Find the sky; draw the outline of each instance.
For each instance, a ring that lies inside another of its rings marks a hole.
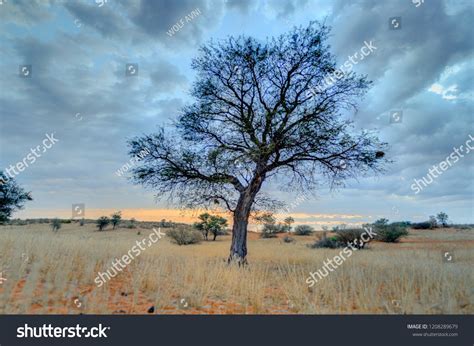
[[[474,148],[473,110],[474,38],[472,22],[474,6],[472,1],[410,0],[373,1],[249,0],[210,1],[206,0],[69,0],[0,0],[0,169],[4,170],[26,160],[29,165],[14,175],[18,183],[32,193],[34,200],[13,217],[71,217],[72,204],[84,203],[86,217],[94,218],[121,209],[124,217],[151,220],[171,219],[192,222],[197,213],[179,210],[153,191],[131,183],[126,174],[118,175],[117,171],[129,161],[127,139],[156,131],[159,126],[171,124],[183,106],[192,102],[188,92],[196,76],[191,67],[191,60],[198,55],[199,46],[210,40],[242,35],[251,36],[261,40],[284,33],[294,26],[306,26],[312,20],[324,21],[332,27],[330,43],[338,64],[342,64],[368,43],[376,48],[354,65],[354,71],[366,75],[374,85],[359,103],[357,112],[349,114],[357,129],[377,130],[381,139],[389,143],[388,158],[393,161],[384,174],[347,181],[345,187],[337,190],[321,189],[301,195],[292,191],[283,191],[272,185],[265,186],[265,192],[285,202],[298,223],[316,226],[370,222],[382,217],[392,220],[424,221],[430,216],[444,210],[454,223],[473,223],[474,163],[468,147]],[[451,155],[451,160],[433,175],[428,170],[439,164]],[[424,178],[432,182],[417,191],[412,184]],[[37,148],[34,163],[31,158],[33,148]]]

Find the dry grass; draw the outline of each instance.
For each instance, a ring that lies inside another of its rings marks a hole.
[[[473,284],[474,232],[470,230],[455,230],[411,231],[410,236],[398,244],[373,243],[369,249],[356,252],[337,269],[309,290],[305,280],[309,273],[322,267],[323,261],[336,255],[340,250],[310,249],[305,245],[314,240],[314,236],[296,237],[296,243],[287,244],[278,239],[259,239],[254,235],[249,238],[249,266],[244,269],[227,265],[225,261],[230,244],[230,236],[221,237],[215,242],[204,242],[198,245],[176,246],[165,237],[144,251],[124,271],[99,289],[94,282],[97,272],[106,270],[114,258],[122,257],[135,243],[148,235],[152,231],[143,229],[121,229],[114,231],[96,232],[92,225],[65,224],[58,233],[53,233],[45,223],[25,226],[0,226],[0,270],[7,279],[0,287],[0,314],[49,313],[146,313],[151,306],[155,306],[155,313],[214,313],[231,314],[240,313],[263,314],[286,313],[315,314],[403,313],[412,314],[473,314]],[[445,263],[442,259],[443,250],[454,253],[454,263]],[[180,299],[186,299],[189,308],[180,307]]]

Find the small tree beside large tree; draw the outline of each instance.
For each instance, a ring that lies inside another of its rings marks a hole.
[[[357,102],[371,84],[367,79],[352,72],[347,73],[337,72],[335,58],[330,52],[327,42],[329,31],[327,26],[312,21],[306,28],[294,28],[291,32],[263,42],[250,37],[231,37],[223,41],[212,41],[200,49],[200,55],[191,62],[197,76],[191,92],[195,101],[184,108],[174,127],[162,128],[156,133],[134,138],[129,143],[132,158],[146,148],[150,153],[133,168],[133,181],[156,190],[161,195],[170,195],[179,204],[189,207],[200,207],[218,204],[225,206],[233,215],[232,238],[229,261],[235,260],[240,264],[247,262],[247,228],[251,212],[257,208],[266,209],[272,206],[272,201],[260,191],[264,183],[274,178],[290,189],[313,189],[325,181],[332,187],[341,185],[345,179],[380,170],[384,159],[385,143],[381,143],[375,135],[367,131],[357,133],[349,121],[344,119],[342,112],[355,109]],[[325,83],[326,77],[338,75],[330,84]]]

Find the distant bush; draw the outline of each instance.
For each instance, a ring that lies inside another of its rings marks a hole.
[[[16,219],[18,220],[13,220],[9,223],[13,225],[23,226],[28,225],[28,222],[24,220]]]
[[[362,242],[361,235],[363,234],[367,231],[366,230],[362,228],[348,228],[344,229],[341,229],[337,231],[336,232],[336,237],[337,241],[343,244],[347,245],[347,243],[352,243],[354,247],[358,248],[359,249],[363,249],[367,243],[363,241]]]
[[[346,245],[341,243],[335,239],[337,237],[334,237],[330,238],[323,238],[318,240],[314,243],[307,246],[313,249],[318,248],[328,248],[333,249],[344,246]]]
[[[286,237],[282,237],[284,238],[282,239],[284,243],[290,243],[295,242],[295,239],[289,236],[284,236]]]
[[[413,229],[430,229],[432,228],[432,224],[428,221],[424,222],[410,224]]]
[[[389,225],[394,226],[400,227],[407,228],[411,226],[411,222],[407,221],[402,221],[398,222],[393,222]]]
[[[186,245],[198,243],[202,240],[202,236],[200,232],[195,230],[188,227],[179,227],[166,231],[166,235],[172,239],[176,244],[181,245]]]
[[[54,219],[53,221],[52,219],[51,227],[53,232],[57,232],[61,227],[61,221],[58,219]]]
[[[399,226],[395,224],[391,224],[384,227],[377,228],[375,229],[375,233],[377,233],[376,238],[378,240],[384,242],[395,243],[399,241],[401,237],[409,235],[407,230],[406,227]]]
[[[82,218],[79,223],[80,226],[84,226],[85,222],[84,218],[83,220]]]
[[[297,235],[301,235],[302,236],[306,235],[310,235],[314,232],[314,228],[310,226],[306,225],[299,225],[295,227],[295,231],[293,232]]]
[[[175,223],[171,221],[167,221],[164,219],[162,219],[158,225],[157,226],[157,227],[166,228],[170,228],[175,226]]]
[[[73,222],[69,219],[64,219],[66,220],[60,220],[61,223],[66,224],[70,224]]]
[[[451,227],[461,230],[469,230],[474,229],[474,225],[472,224],[452,224]]]
[[[261,238],[275,238],[277,237],[277,233],[281,233],[281,228],[278,226],[280,225],[270,224],[264,224],[261,233]]]
[[[136,227],[136,219],[132,218],[126,225],[125,227],[129,229],[135,229]]]

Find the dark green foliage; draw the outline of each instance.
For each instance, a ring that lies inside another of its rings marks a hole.
[[[386,220],[386,222],[381,222],[378,219],[372,226],[373,230],[376,234],[376,240],[384,242],[388,242],[393,243],[399,242],[400,238],[408,235],[407,227],[411,224],[408,222],[396,222],[389,224],[387,219],[380,219],[382,220]]]
[[[120,224],[121,220],[121,212],[119,211],[112,214],[111,218],[111,222],[113,226],[113,230],[114,229]]]
[[[377,233],[376,240],[384,242],[388,242],[393,243],[399,242],[400,238],[408,235],[409,234],[406,228],[406,227],[399,226],[391,224],[384,227],[375,229],[375,233]]]
[[[442,212],[441,212],[437,214],[436,218],[438,221],[442,226],[443,227],[447,227],[448,225],[448,215],[446,213]]]
[[[411,227],[414,229],[430,229],[432,228],[432,224],[428,221],[424,222],[415,223],[411,224]]]
[[[201,232],[205,240],[208,240],[209,233],[213,234],[213,241],[215,241],[218,235],[226,235],[225,227],[227,226],[227,220],[224,218],[219,216],[211,215],[208,213],[204,213],[199,216],[200,222],[196,222],[194,225],[195,228]]]
[[[8,221],[13,213],[17,210],[23,209],[25,202],[33,200],[30,193],[24,191],[24,189],[19,186],[14,179],[9,178],[2,172],[0,172],[0,223],[4,223]]]
[[[307,246],[314,249],[317,248],[328,248],[333,249],[346,246],[346,244],[344,244],[336,240],[335,237],[331,237],[333,238],[323,238],[316,241],[315,243],[309,245]]]
[[[103,231],[110,222],[110,219],[104,215],[97,220],[96,225],[99,231]]]
[[[286,237],[282,237],[284,238],[282,239],[284,243],[291,243],[295,242],[295,239],[294,238],[289,236],[284,236]]]

